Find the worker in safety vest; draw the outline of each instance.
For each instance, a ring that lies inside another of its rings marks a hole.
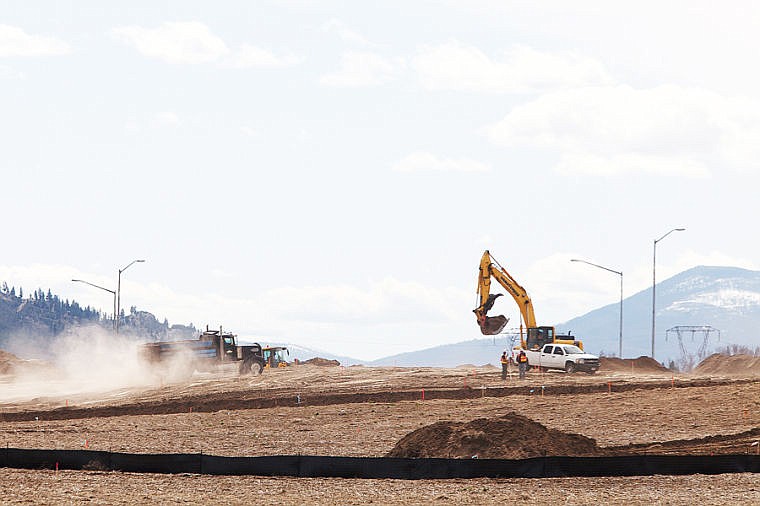
[[[524,350],[521,350],[517,358],[518,365],[519,371],[519,379],[525,379],[528,366],[528,358]]]
[[[508,358],[505,351],[502,355],[500,360],[502,369],[501,380],[505,380],[507,376],[508,370],[509,359]]]

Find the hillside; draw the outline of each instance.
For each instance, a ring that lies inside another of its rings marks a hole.
[[[711,326],[721,332],[711,334],[708,347],[731,345],[757,346],[757,330],[760,326],[760,272],[733,267],[720,267],[698,266],[663,281],[657,285],[655,351],[656,357],[660,362],[678,359],[681,354],[677,337],[674,332],[668,333],[668,329],[678,326]],[[557,325],[558,330],[572,330],[575,335],[582,336],[590,351],[597,353],[617,354],[619,338],[619,303],[614,303]],[[651,330],[652,294],[651,288],[639,292],[625,299],[623,305],[623,357],[632,357],[651,354]],[[704,335],[698,332],[693,336],[689,333],[682,339],[687,349],[696,352],[702,343]]]
[[[44,358],[45,342],[49,342],[57,336],[79,326],[97,326],[107,331],[112,331],[114,321],[112,317],[88,306],[83,308],[75,301],[63,300],[49,290],[45,293],[41,288],[28,297],[24,297],[22,289],[16,296],[16,290],[4,284],[0,294],[0,348],[19,353],[26,358]],[[129,314],[122,313],[120,328],[121,335],[152,339],[180,339],[197,337],[197,330],[191,325],[171,325],[165,320],[160,323],[153,314],[131,307]],[[30,341],[41,345],[32,347],[26,346]]]

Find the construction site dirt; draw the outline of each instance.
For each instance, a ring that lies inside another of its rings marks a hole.
[[[519,458],[550,453],[546,434],[567,438],[560,455],[679,454],[683,455],[740,454],[758,451],[760,436],[760,372],[738,366],[736,357],[727,357],[725,369],[711,357],[709,373],[675,374],[647,361],[606,360],[596,375],[529,372],[527,380],[500,379],[500,371],[491,366],[449,368],[382,368],[303,365],[265,371],[263,375],[239,377],[231,372],[195,374],[189,381],[60,395],[23,395],[12,375],[0,376],[0,388],[8,394],[0,398],[0,444],[13,448],[86,449],[139,453],[199,453],[229,456],[291,455],[375,456],[409,456],[426,447],[426,456],[469,458]],[[83,501],[112,504],[137,502],[242,503],[265,497],[270,504],[343,504],[347,503],[416,504],[497,504],[511,499],[519,502],[692,504],[698,495],[711,504],[760,504],[760,487],[755,474],[593,478],[430,480],[419,481],[141,475],[115,472],[0,469],[0,493],[5,503]],[[417,430],[415,443],[395,451],[401,442]],[[439,444],[445,432],[447,444]]]

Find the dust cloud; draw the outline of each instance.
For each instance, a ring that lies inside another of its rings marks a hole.
[[[119,395],[119,390],[155,386],[188,378],[193,372],[192,357],[178,355],[170,362],[158,368],[148,362],[141,356],[140,349],[141,341],[132,337],[118,336],[99,327],[77,327],[51,339],[19,338],[8,342],[5,347],[15,353],[19,360],[14,360],[7,369],[8,374],[0,375],[0,403],[18,402],[28,400],[40,401],[47,397],[54,398],[81,396],[109,392],[113,395]],[[30,349],[30,353],[24,353],[25,347]],[[31,356],[44,358],[27,359]]]

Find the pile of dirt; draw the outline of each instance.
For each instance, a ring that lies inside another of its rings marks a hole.
[[[422,458],[485,458],[518,459],[545,456],[592,456],[604,454],[594,440],[581,435],[563,432],[547,428],[541,424],[521,415],[512,413],[496,418],[481,418],[465,423],[443,421],[417,429],[401,439],[386,456],[391,457]]]
[[[760,375],[760,357],[740,354],[730,356],[719,354],[713,354],[705,359],[694,369],[694,373],[699,374],[721,374],[749,376],[753,376]]]
[[[635,359],[622,359],[615,357],[600,357],[600,369],[605,371],[616,372],[652,373],[668,372],[668,369],[658,362],[650,357],[645,356],[641,356]]]
[[[302,363],[320,366],[340,366],[340,362],[337,360],[331,360],[319,357],[315,357],[308,360],[303,361]]]

